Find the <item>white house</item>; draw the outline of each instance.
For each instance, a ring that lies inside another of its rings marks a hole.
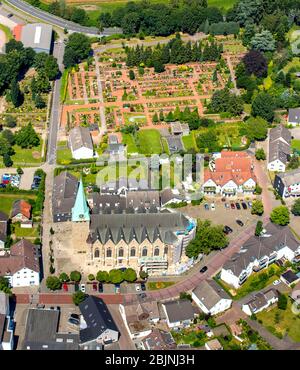
[[[269,133],[269,140],[268,161],[268,165],[267,167],[269,171],[280,172],[284,172],[286,168],[287,163],[289,160],[290,156],[291,132],[283,126],[280,125],[271,129]]]
[[[276,290],[272,288],[264,292],[260,292],[255,295],[249,300],[242,305],[242,309],[246,314],[250,316],[254,314],[258,313],[262,311],[278,301],[278,294]]]
[[[274,187],[280,195],[280,196],[284,198],[295,197],[299,197],[300,195],[300,169],[295,169],[295,170],[284,173],[280,173],[275,176],[274,185]]]
[[[13,350],[14,341],[13,340],[13,334],[12,319],[10,315],[9,303],[9,299],[8,295],[2,292],[0,292],[0,350]]]
[[[72,157],[77,160],[82,159],[89,159],[94,157],[93,143],[92,140],[89,129],[85,127],[78,126],[70,130],[69,137],[69,145],[72,153]]]
[[[227,293],[213,280],[205,280],[198,285],[192,292],[192,298],[194,301],[203,312],[207,314],[215,315],[225,311],[231,307],[232,301]]]
[[[147,302],[136,304],[131,304],[127,305],[119,304],[119,310],[126,328],[129,334],[132,339],[142,338],[149,335],[152,331],[152,327],[151,324],[155,324],[159,321],[160,317],[157,302],[153,301],[154,302]]]
[[[4,276],[9,280],[11,287],[19,287],[32,286],[39,285],[40,281],[39,253],[36,246],[24,239],[22,239],[11,247],[9,252],[2,256],[0,256],[0,276]]]
[[[294,126],[300,125],[300,108],[290,108],[288,114],[288,124]]]
[[[195,317],[195,311],[190,301],[188,300],[175,300],[173,301],[166,302],[162,304],[162,307],[166,316],[166,322],[169,328],[173,329],[174,328],[188,327],[192,324]]]
[[[273,263],[277,260],[284,258],[289,261],[292,261],[296,256],[300,255],[300,243],[291,231],[288,226],[281,226],[270,223],[265,227],[265,233],[258,237],[257,236],[253,236],[248,239],[241,248],[239,252],[233,255],[231,259],[224,264],[221,271],[221,280],[237,289],[243,284],[252,273],[259,271]]]

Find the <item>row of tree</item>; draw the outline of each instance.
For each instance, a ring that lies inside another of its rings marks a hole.
[[[182,41],[178,33],[176,37],[171,40],[165,45],[161,45],[159,44],[153,48],[149,47],[144,48],[143,46],[131,47],[133,48],[128,47],[125,49],[127,57],[126,62],[127,66],[131,67],[135,66],[140,67],[146,66],[147,67],[154,67],[155,71],[159,73],[164,71],[164,67],[166,63],[183,64],[188,62],[207,61],[217,61],[221,58],[221,54],[223,50],[222,45],[217,43],[212,38],[210,42],[200,43],[197,42],[193,43],[189,42],[185,43]]]

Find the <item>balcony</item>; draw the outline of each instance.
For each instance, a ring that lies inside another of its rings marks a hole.
[[[211,193],[216,193],[216,187],[204,187],[203,190],[204,192]]]

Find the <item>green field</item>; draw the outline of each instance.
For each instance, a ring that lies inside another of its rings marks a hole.
[[[191,149],[196,149],[195,147],[195,143],[193,133],[188,134],[190,135],[184,136],[183,135],[182,140],[186,151],[189,151]]]
[[[129,154],[134,153],[138,153],[138,149],[135,142],[134,137],[133,138],[132,134],[128,134],[122,133],[122,143],[126,145],[127,149],[127,153]]]
[[[291,143],[292,148],[297,150],[300,151],[300,140],[293,139]]]
[[[39,236],[37,228],[21,228],[19,224],[15,224],[13,233],[15,234],[16,238],[36,238]]]
[[[139,148],[140,153],[145,154],[161,154],[162,152],[162,147],[160,134],[158,130],[152,129],[148,129],[146,130],[142,130],[138,131],[137,136],[137,145]]]

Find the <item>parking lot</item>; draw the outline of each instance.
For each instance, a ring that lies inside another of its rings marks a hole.
[[[15,182],[15,186],[20,189],[25,190],[30,190],[33,182],[34,173],[38,169],[34,167],[35,168],[23,168],[23,172],[24,172],[20,177],[20,182]],[[0,183],[4,182],[3,181],[3,175],[8,174],[8,175],[13,176],[17,174],[17,173],[16,169],[14,169],[0,168]]]
[[[230,206],[230,203],[234,203],[238,202],[241,206],[241,200],[230,200],[226,199],[226,202],[222,202],[221,199],[216,200],[214,199],[207,199],[197,206],[189,205],[185,207],[180,209],[183,213],[191,217],[202,220],[211,220],[215,224],[219,224],[225,226],[229,226],[234,231],[228,236],[231,238],[236,236],[241,230],[257,221],[261,217],[251,214],[251,210],[248,205],[246,210],[241,207],[240,211],[235,207],[233,210]],[[236,220],[241,220],[244,224],[244,226],[239,226],[236,222]],[[210,210],[206,210],[204,206],[207,202]],[[225,203],[229,203],[229,208],[225,208]],[[215,210],[212,210],[212,204],[214,204]],[[248,200],[244,202],[248,203]]]

